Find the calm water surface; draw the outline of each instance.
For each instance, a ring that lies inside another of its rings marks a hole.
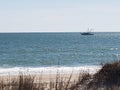
[[[93,35],[88,36],[84,36],[79,33],[1,33],[0,36],[0,67],[2,68],[21,67],[47,67],[60,65],[59,66],[77,67],[87,65],[87,66],[92,65],[99,65],[102,63],[114,61],[119,59],[120,51],[120,33],[96,33]]]

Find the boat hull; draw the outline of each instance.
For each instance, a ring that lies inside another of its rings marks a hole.
[[[92,33],[81,33],[81,35],[95,35]]]

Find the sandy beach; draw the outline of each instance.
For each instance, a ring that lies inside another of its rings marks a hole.
[[[73,74],[41,74],[37,75],[39,74],[35,75],[24,75],[22,76],[27,77],[31,76],[29,77],[34,78],[34,82],[37,83],[42,82],[45,83],[43,82],[47,83],[52,82],[56,82],[56,78],[58,78],[64,81],[64,83],[65,81],[66,83],[71,76],[71,80],[70,81],[72,82],[77,80],[80,74],[75,74],[77,73]],[[18,79],[20,75],[7,75],[5,76],[0,76],[0,80],[2,80],[6,82],[14,80],[17,80]]]
[[[11,87],[8,85],[12,85],[13,88],[21,84],[19,83],[23,83],[22,84],[28,83],[28,85],[32,85],[30,84],[33,79],[33,85],[35,85],[36,87],[36,84],[38,88],[44,88],[45,90],[49,90],[51,87],[52,89],[53,90],[56,88],[56,84],[58,88],[60,85],[64,85],[60,88],[65,88],[67,85],[67,83],[69,87],[70,86],[76,82],[78,81],[79,74],[41,74],[39,75],[14,75],[4,76],[0,76],[0,79],[1,85],[4,85],[6,89],[4,90],[7,90],[7,87]],[[22,87],[21,85],[20,87]],[[39,86],[41,87],[38,87]]]
[[[110,90],[120,90],[120,78],[119,74],[120,68],[120,62],[116,62],[112,63],[108,63],[102,66],[102,68],[97,72],[93,74],[87,73],[89,72],[84,72],[76,74],[77,73],[65,74],[58,73],[56,74],[35,74],[37,75],[29,74],[31,75],[27,74],[12,75],[0,76],[0,90],[107,90],[107,88],[110,88]],[[111,73],[112,71],[112,75]],[[111,89],[112,88],[114,89]]]

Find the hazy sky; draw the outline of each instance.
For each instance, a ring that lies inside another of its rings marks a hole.
[[[87,28],[94,28],[94,30],[95,32],[100,31],[120,31],[120,0],[0,0],[0,32],[52,32],[64,32],[62,31],[69,32],[77,32],[86,31]]]

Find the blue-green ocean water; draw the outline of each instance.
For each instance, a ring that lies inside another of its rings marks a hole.
[[[108,33],[94,33],[94,35],[90,35],[86,36],[82,35],[79,33],[0,33],[0,68],[6,68],[25,67],[37,68],[40,67],[52,67],[56,66],[65,67],[72,67],[91,66],[97,66],[101,64],[102,63],[109,62],[117,60],[119,60],[120,50],[120,33],[116,32],[118,33],[106,32]]]

